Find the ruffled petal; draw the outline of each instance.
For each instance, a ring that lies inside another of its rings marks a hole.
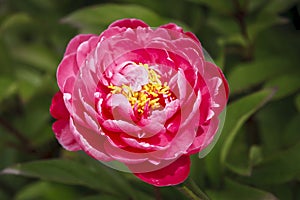
[[[59,65],[57,71],[57,82],[60,89],[63,93],[66,92],[71,93],[73,89],[75,81],[75,79],[79,70],[76,59],[76,53],[72,53],[64,57],[64,58]]]
[[[109,27],[109,28],[116,27],[123,27],[135,29],[138,27],[149,27],[146,23],[140,20],[136,19],[132,19],[128,18],[129,19],[124,19],[118,20],[112,23]]]
[[[190,171],[190,160],[189,156],[182,156],[173,162],[169,165],[161,169],[154,171],[143,173],[135,173],[136,176],[145,182],[156,186],[167,186],[176,185],[181,183],[185,181],[185,180],[188,176]]]
[[[88,40],[93,36],[96,36],[92,34],[80,34],[78,35],[71,39],[71,40],[67,46],[66,49],[64,56],[66,56],[77,51],[77,49],[81,43],[82,43]]]
[[[51,105],[50,108],[50,114],[56,119],[68,119],[69,117],[69,113],[64,103],[63,96],[63,95],[60,91],[56,93],[52,99]]]
[[[160,26],[160,28],[164,28],[175,31],[182,33],[196,41],[196,42],[200,44],[200,42],[196,36],[191,32],[184,32],[182,28],[183,27],[180,27],[177,25],[173,23],[170,23]]]
[[[74,137],[70,129],[69,122],[69,120],[61,119],[63,120],[59,120],[53,123],[52,127],[53,131],[54,132],[59,143],[67,150],[72,151],[76,151],[81,150],[80,146],[79,146]]]
[[[102,136],[101,131],[100,129],[98,133],[97,133],[79,124],[74,122],[74,121],[71,117],[70,120],[70,129],[74,135],[75,138],[78,143],[83,151],[84,151],[89,155],[94,158],[98,160],[105,161],[110,161],[113,159],[106,154],[104,149],[103,144],[105,141],[105,136]]]

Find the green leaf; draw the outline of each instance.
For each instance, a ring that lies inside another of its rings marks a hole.
[[[297,3],[297,0],[269,0],[268,3],[264,9],[263,12],[268,12],[279,13],[284,11],[290,8]]]
[[[252,187],[235,182],[233,180],[227,179],[226,178],[224,189],[218,190],[211,190],[207,191],[208,194],[211,199],[212,200],[233,200],[237,199],[250,200],[277,200],[277,198],[272,194],[262,190]]]
[[[286,150],[282,150],[280,153],[275,153],[271,156],[267,158],[259,165],[254,168],[251,177],[245,180],[248,182],[256,185],[275,184],[286,183],[286,182],[294,180],[296,176],[300,174],[300,158],[299,154],[300,150],[300,142]]]
[[[12,76],[13,72],[12,63],[12,58],[9,51],[7,50],[7,46],[3,40],[2,40],[3,38],[0,38],[0,71],[1,76],[5,76],[4,75],[8,76]],[[1,33],[0,32],[0,37],[1,37]]]
[[[57,200],[58,197],[65,200],[70,200],[77,199],[80,193],[73,188],[72,187],[61,184],[55,183],[55,184],[47,182],[39,181],[31,184],[27,185],[19,191],[16,195],[15,200],[31,200],[35,199],[52,200]]]
[[[237,34],[240,33],[240,30],[238,25],[232,18],[228,17],[221,16],[216,14],[211,14],[207,20],[207,25],[211,27],[217,31],[217,32],[227,36],[229,36],[233,34]]]
[[[249,63],[241,64],[234,68],[228,76],[228,81],[230,85],[231,92],[232,94],[244,91],[254,86],[256,86],[264,82],[284,73],[293,71],[294,64],[293,66],[294,61],[290,60],[283,59],[282,57],[275,57],[270,58],[262,59]]]
[[[107,168],[103,167],[100,162],[97,169],[85,166],[85,165],[69,160],[60,160],[54,159],[52,160],[43,160],[30,162],[16,165],[5,169],[1,171],[1,174],[8,174],[21,175],[31,177],[40,178],[43,180],[52,181],[66,184],[75,185],[80,185],[95,189],[105,193],[110,194],[121,197],[128,196],[128,192],[124,191],[124,187],[120,185],[120,181],[116,179],[113,175],[111,175]],[[126,189],[130,190],[128,184]]]
[[[265,5],[268,0],[250,0],[252,1],[248,1],[247,10],[250,13],[255,12],[261,9],[263,9],[261,8]]]
[[[252,115],[266,103],[273,97],[275,92],[274,89],[265,89],[242,98],[231,104],[227,107],[227,120],[224,126],[223,130],[224,134],[223,136],[226,135],[226,138],[222,146],[221,155],[221,163],[225,163],[227,157],[233,141],[238,131],[241,127],[251,115]]]
[[[264,86],[266,88],[278,88],[278,92],[275,95],[273,99],[273,100],[277,100],[283,98],[292,94],[300,90],[300,73],[298,72],[293,72],[293,74],[285,74],[277,78],[275,78],[267,82]]]
[[[13,52],[13,54],[14,58],[20,62],[33,67],[44,72],[52,73],[56,70],[58,63],[59,59],[48,49],[50,48],[40,45],[25,45],[27,46],[14,47]]]
[[[119,19],[126,18],[137,18],[143,20],[147,23],[152,26],[158,26],[167,22],[162,18],[150,10],[144,7],[137,5],[128,5],[106,4],[102,4],[97,6],[93,6],[81,9],[72,13],[68,16],[63,19],[63,22],[73,25],[76,27],[80,28],[81,32],[92,33],[100,33],[104,29],[112,22]]]
[[[188,1],[203,5],[205,5],[210,8],[220,13],[225,14],[229,14],[233,11],[233,7],[232,3],[227,1],[213,0],[188,0]]]
[[[16,92],[17,86],[16,82],[12,79],[8,77],[6,77],[0,76],[0,104],[2,100],[9,97],[11,95]]]
[[[85,198],[80,198],[80,200],[119,200],[119,198],[117,197],[115,197],[107,195],[92,195],[94,196],[83,197]]]
[[[287,20],[278,16],[275,14],[266,13],[262,12],[256,19],[249,23],[249,24],[247,28],[249,36],[251,41],[255,41],[256,38],[259,33],[277,24],[280,24],[287,23]]]
[[[285,147],[289,147],[296,144],[298,142],[300,142],[300,136],[299,132],[300,128],[300,113],[297,113],[297,115],[293,116],[287,123],[282,135],[282,142]]]
[[[26,24],[33,22],[32,21],[31,17],[26,13],[15,13],[17,14],[10,15],[7,17],[1,25],[0,28],[0,33],[2,33],[11,29],[19,28],[18,27],[18,26]]]
[[[292,102],[292,98],[286,98],[279,101],[272,101],[266,106],[262,109],[260,111],[255,117],[261,145],[262,145],[264,155],[269,155],[279,151],[285,146],[283,138],[285,133],[286,126],[290,123],[290,120],[294,117],[295,113],[295,108]]]
[[[251,172],[251,168],[249,156],[249,148],[247,142],[247,136],[246,132],[247,130],[247,126],[244,126],[240,128],[240,129],[236,134],[236,136],[231,146],[229,153],[227,154],[231,155],[227,157],[226,162],[226,166],[230,171],[243,176],[248,176]]]
[[[239,130],[249,117],[255,113],[259,109],[267,102],[271,99],[275,91],[271,89],[265,89],[249,95],[238,100],[232,103],[227,107],[227,111],[225,124],[221,135],[219,140],[214,148],[206,158],[205,162],[208,175],[214,184],[219,185],[220,183],[221,174],[223,173],[224,167],[226,163],[226,159],[231,148],[233,142]]]
[[[297,107],[298,112],[300,112],[300,94],[299,92],[295,99],[296,109]]]
[[[263,158],[262,150],[260,146],[255,145],[251,147],[249,153],[249,162],[251,166],[255,166],[262,162]]]

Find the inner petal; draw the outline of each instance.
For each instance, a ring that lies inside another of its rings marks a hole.
[[[140,116],[144,115],[147,116],[151,110],[159,109],[163,109],[166,105],[168,103],[172,101],[177,97],[171,92],[167,82],[162,84],[160,80],[160,75],[155,71],[147,64],[138,64],[131,62],[131,64],[125,66],[121,72],[128,81],[127,84],[115,85],[111,83],[108,87],[110,89],[110,93],[115,94],[121,94],[125,96],[130,104],[135,114]]]

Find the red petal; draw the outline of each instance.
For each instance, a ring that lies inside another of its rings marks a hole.
[[[157,186],[165,186],[176,185],[182,183],[188,177],[190,170],[190,160],[189,156],[184,155],[166,167],[159,170],[150,172],[142,173],[135,173],[136,176],[145,182]]]
[[[50,114],[56,119],[68,119],[69,117],[69,113],[64,103],[63,96],[63,95],[60,91],[56,93],[52,99],[52,102],[50,108]]]

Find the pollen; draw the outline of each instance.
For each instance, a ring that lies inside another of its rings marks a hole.
[[[148,74],[148,79],[149,79],[147,84],[143,85],[139,91],[133,91],[131,87],[127,85],[116,86],[111,84],[108,87],[111,91],[112,94],[123,94],[128,100],[131,105],[132,109],[140,114],[144,114],[145,111],[151,109],[158,109],[162,106],[160,101],[164,101],[165,96],[166,97],[170,97],[171,95],[170,89],[166,81],[163,85],[160,80],[161,77],[154,70],[149,68],[148,64],[145,64],[139,63],[139,66],[143,67],[147,70]]]

